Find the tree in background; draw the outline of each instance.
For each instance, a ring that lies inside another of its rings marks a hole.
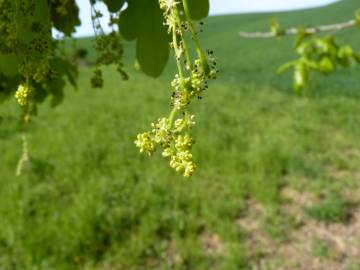
[[[360,52],[355,52],[351,45],[341,45],[336,41],[335,34],[340,31],[360,26],[360,11],[357,11],[354,18],[344,22],[333,24],[308,27],[295,27],[287,29],[283,29],[279,22],[275,19],[272,20],[269,32],[240,32],[240,36],[246,38],[267,38],[282,37],[288,35],[295,35],[296,39],[294,49],[299,56],[296,60],[286,63],[278,68],[278,73],[283,73],[293,68],[293,88],[296,93],[300,95],[307,86],[308,88],[311,73],[316,72],[323,74],[328,75],[334,72],[340,67],[347,67],[360,63]],[[326,33],[325,37],[316,37],[316,34]]]

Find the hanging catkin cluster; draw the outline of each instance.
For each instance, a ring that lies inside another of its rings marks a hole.
[[[192,20],[188,5],[187,0],[178,1],[170,0],[159,0],[160,7],[163,11],[165,22],[169,34],[172,38],[170,45],[174,52],[177,65],[177,73],[171,84],[172,91],[171,100],[171,105],[172,109],[168,117],[161,118],[155,123],[151,123],[151,130],[138,135],[135,144],[139,148],[141,153],[152,155],[159,147],[162,152],[162,156],[169,159],[170,166],[178,172],[182,173],[186,177],[190,177],[196,169],[191,151],[194,143],[191,133],[191,128],[195,125],[194,116],[188,111],[188,107],[194,98],[201,99],[203,91],[208,89],[208,79],[215,79],[218,72],[212,50],[203,51],[198,38],[198,33]],[[192,56],[192,50],[196,51],[196,60]]]

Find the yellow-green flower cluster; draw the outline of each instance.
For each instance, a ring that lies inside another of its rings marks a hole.
[[[189,75],[185,77],[182,77],[177,74],[171,83],[173,89],[172,100],[171,104],[179,110],[186,108],[191,102],[193,98],[201,99],[202,94],[208,87],[208,79],[215,79],[217,75],[218,71],[216,68],[217,63],[215,58],[212,57],[212,51],[208,49],[207,56],[207,61],[204,65],[200,59],[195,60],[191,70],[189,70]],[[206,72],[206,68],[210,68],[208,72]],[[212,65],[208,67],[208,63]]]
[[[150,156],[155,152],[156,148],[155,149],[155,144],[153,141],[151,136],[149,132],[144,132],[146,133],[139,134],[137,135],[137,139],[135,142],[136,146],[139,148],[141,153],[144,153],[149,155]]]
[[[187,133],[185,136],[179,135],[176,139],[175,143],[175,147],[176,151],[172,151],[171,155],[170,156],[170,166],[174,169],[179,172],[182,172],[185,177],[190,177],[196,169],[196,165],[194,163],[192,159],[191,149],[193,144],[193,139]],[[166,154],[169,152],[167,150]]]
[[[177,132],[179,132],[184,131],[182,130],[186,128],[190,128],[192,127],[196,124],[194,120],[195,116],[193,115],[186,115],[184,118],[180,118],[176,120],[175,119],[174,125]]]
[[[153,137],[156,144],[167,144],[170,139],[171,141],[171,137],[172,133],[169,128],[169,124],[170,124],[169,120],[166,118],[160,118],[162,119],[158,119],[158,121],[156,124],[154,123],[151,124]]]
[[[160,7],[163,11],[164,23],[168,28],[168,32],[172,39],[170,46],[173,49],[178,71],[174,79],[171,83],[172,92],[171,101],[172,110],[169,117],[159,119],[157,123],[151,124],[152,130],[143,134],[139,134],[135,143],[142,153],[153,154],[159,145],[162,149],[162,156],[170,159],[170,166],[176,171],[181,173],[186,177],[190,177],[194,172],[196,168],[191,151],[194,141],[190,134],[191,127],[195,124],[194,120],[194,116],[189,114],[188,107],[192,100],[195,98],[201,99],[202,92],[208,88],[208,79],[216,79],[217,69],[217,64],[215,59],[211,50],[203,51],[198,38],[198,31],[191,18],[189,7],[188,0],[159,0]],[[182,113],[183,117],[175,120],[176,114]],[[196,54],[196,58],[192,57]]]
[[[15,98],[19,104],[20,106],[24,108],[28,106],[30,97],[32,92],[30,87],[26,85],[20,84],[15,94]]]
[[[177,21],[177,17],[175,13],[175,9],[176,9],[179,2],[175,0],[159,0],[160,8],[164,11],[165,25],[167,25],[169,30],[167,31],[171,32],[174,27],[175,29]]]
[[[192,126],[195,124],[193,115],[185,115],[184,117],[176,120],[172,123],[171,119],[165,118],[158,119],[158,123],[151,123],[152,130],[138,135],[135,144],[139,149],[141,153],[151,155],[156,151],[156,147],[159,146],[162,148],[162,157],[170,159],[170,166],[178,172],[182,173],[186,177],[190,177],[196,169],[196,166],[193,161],[191,151],[194,142],[189,132]]]

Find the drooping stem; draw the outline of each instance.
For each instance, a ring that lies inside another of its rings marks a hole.
[[[187,21],[188,21],[189,30],[196,47],[196,51],[202,63],[204,70],[205,74],[209,74],[210,73],[210,69],[207,58],[204,53],[201,47],[199,39],[198,39],[196,31],[192,22],[189,7],[187,0],[182,0],[183,5],[184,9],[185,16]]]
[[[193,62],[192,58],[190,54],[189,46],[188,46],[184,30],[183,31],[182,25],[179,26],[180,30],[180,33],[182,40],[183,47],[185,52],[186,60],[190,70],[194,69],[193,68]],[[175,9],[175,14],[177,18],[178,21],[181,22],[181,19],[177,5]]]
[[[174,118],[176,114],[177,110],[176,106],[175,108],[174,106],[169,116],[168,121],[168,128],[171,128],[174,121]]]
[[[174,29],[172,34],[174,50],[175,50],[175,54],[177,66],[179,73],[180,78],[182,82],[183,84],[184,82],[185,76],[182,63],[181,61],[181,57],[182,53],[181,48],[179,47],[176,30]]]
[[[21,175],[24,167],[25,163],[29,161],[28,148],[28,143],[26,134],[25,133],[21,135],[22,143],[22,154],[19,160],[17,165],[15,174],[17,177]]]
[[[183,64],[181,60],[182,53],[181,49],[182,50],[179,46],[177,34],[176,29],[174,26],[172,29],[172,41],[175,53],[176,62],[182,88],[185,89],[185,76]],[[168,127],[171,128],[177,111],[178,110],[176,106],[174,106],[169,116]],[[178,15],[178,10],[176,7],[174,12]],[[180,22],[180,17],[178,17],[179,21],[177,22]]]

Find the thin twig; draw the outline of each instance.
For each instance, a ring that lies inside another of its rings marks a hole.
[[[22,154],[19,160],[17,165],[15,174],[17,177],[21,175],[23,170],[24,165],[30,160],[29,158],[28,143],[26,134],[24,134],[21,136],[22,142]]]
[[[290,35],[298,35],[296,34],[302,33],[306,35],[309,35],[322,32],[335,32],[350,28],[351,28],[357,25],[357,23],[355,19],[353,19],[346,22],[336,24],[324,25],[314,27],[302,28],[304,29],[299,28],[295,28],[295,27],[284,30],[279,33],[273,32],[241,32],[239,33],[241,37],[248,38],[270,38],[279,36]]]

